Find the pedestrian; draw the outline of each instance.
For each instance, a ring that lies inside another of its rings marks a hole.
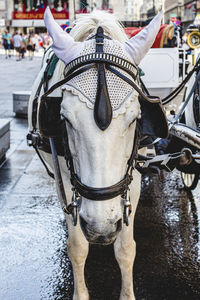
[[[46,47],[50,45],[51,41],[50,37],[47,32],[44,34],[43,40],[44,38],[44,44]]]
[[[14,55],[14,47],[13,38],[11,35],[10,46],[11,51],[10,49],[11,52],[11,55]]]
[[[9,30],[5,30],[4,34],[2,36],[3,42],[3,46],[5,50],[5,57],[7,60],[8,56],[10,59],[11,55],[11,36],[9,32],[7,31]]]
[[[39,49],[39,42],[37,36],[37,34],[36,36],[33,32],[31,35],[31,39],[33,44],[33,49],[34,51]]]
[[[27,43],[27,48],[29,55],[29,60],[32,60],[33,58],[34,51],[34,47],[33,42],[31,38],[31,35],[29,35]]]
[[[15,36],[14,34],[13,39],[14,47],[16,51],[16,57],[17,57],[16,61],[20,61],[21,59],[21,45],[22,39],[21,34],[20,36],[16,30]]]
[[[24,59],[25,58],[24,55],[26,51],[25,40],[24,36],[21,32],[20,34],[21,38],[22,38],[21,45],[21,58]]]
[[[44,42],[43,35],[41,34],[38,35],[38,40],[39,46],[45,50]]]

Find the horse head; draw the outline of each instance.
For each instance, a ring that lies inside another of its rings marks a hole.
[[[111,125],[104,131],[98,128],[93,117],[93,111],[87,108],[85,104],[80,102],[77,96],[71,97],[70,92],[64,91],[63,101],[61,105],[61,113],[66,121],[70,150],[73,158],[76,171],[83,184],[89,187],[99,188],[99,189],[112,186],[124,178],[127,168],[127,162],[130,157],[132,150],[135,132],[136,123],[136,119],[140,117],[140,106],[136,97],[132,99],[132,102],[125,115],[121,115],[111,121]],[[104,198],[96,199],[88,199],[82,196],[81,199],[79,215],[80,215],[80,223],[83,231],[88,241],[91,242],[106,244],[114,241],[118,232],[120,231],[123,223],[123,202],[120,195],[111,199],[102,200]]]
[[[141,118],[141,110],[138,95],[129,82],[137,80],[138,65],[153,43],[159,29],[162,13],[158,14],[150,24],[136,36],[128,41],[122,28],[111,15],[103,13],[96,13],[79,19],[69,35],[60,28],[54,20],[49,9],[46,9],[44,21],[53,41],[52,47],[55,53],[66,65],[66,76],[72,78],[62,87],[63,97],[60,114],[66,125],[65,138],[68,142],[67,150],[71,166],[71,182],[79,197],[79,219],[82,230],[87,240],[91,243],[109,244],[115,241],[122,228],[125,208],[129,208],[127,214],[131,214],[130,206],[129,191],[132,203],[136,203],[139,197],[140,183],[132,177],[133,174],[134,161],[137,150],[137,120]],[[72,76],[75,71],[77,76]]]

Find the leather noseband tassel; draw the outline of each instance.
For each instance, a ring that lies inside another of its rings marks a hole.
[[[112,108],[109,96],[106,79],[105,68],[105,63],[97,63],[98,76],[97,91],[95,103],[94,108],[94,118],[97,125],[101,130],[105,130],[110,124],[112,119]],[[103,53],[103,42],[104,40],[103,29],[102,27],[98,27],[96,37],[96,52],[99,53]]]

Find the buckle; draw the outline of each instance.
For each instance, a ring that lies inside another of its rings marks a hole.
[[[127,190],[126,195],[122,196],[122,199],[124,203],[124,210],[123,217],[124,223],[127,225],[125,226],[129,226],[130,222],[130,215],[132,211],[132,206],[130,200],[129,190]]]
[[[35,147],[39,146],[41,144],[41,140],[40,135],[39,133],[34,133],[30,132],[28,133],[26,139],[27,137],[27,144],[30,148],[31,146]]]

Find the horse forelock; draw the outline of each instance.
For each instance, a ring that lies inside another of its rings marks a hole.
[[[79,17],[70,33],[70,34],[74,39],[76,41],[83,41],[87,39],[87,37],[93,33],[95,34],[98,27],[101,26],[103,29],[105,34],[109,35],[111,38],[116,40],[122,43],[126,41],[128,39],[124,31],[122,24],[118,21],[114,15],[106,12],[99,11],[95,11],[90,14],[85,14],[80,17]]]

